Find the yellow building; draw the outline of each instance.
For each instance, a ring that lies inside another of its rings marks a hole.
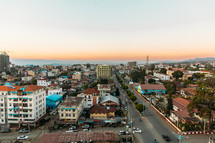
[[[110,66],[106,65],[98,65],[96,69],[97,74],[97,78],[107,78],[111,77],[112,74],[111,73],[112,71]]]

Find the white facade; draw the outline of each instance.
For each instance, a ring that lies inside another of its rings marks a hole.
[[[62,95],[63,93],[62,88],[53,88],[48,90],[48,95],[57,94]]]
[[[93,106],[93,102],[95,99],[95,104],[98,104],[99,100],[99,96],[95,96],[88,94],[80,93],[82,94],[78,94],[77,97],[83,97],[85,101],[84,104],[84,108],[86,109],[87,107],[87,109]]]
[[[34,77],[30,76],[24,76],[26,77],[21,77],[21,80],[27,82],[32,81],[30,80]]]
[[[6,100],[7,92],[0,92],[0,125],[5,125],[6,124],[6,120],[7,118],[6,117],[7,108],[6,104],[7,106]]]
[[[101,97],[102,96],[106,96],[110,95],[111,90],[111,86],[108,84],[98,84],[97,87],[98,85],[98,89],[100,92]]]
[[[30,85],[26,87],[21,87],[19,86],[13,87],[13,89],[8,88],[8,91],[0,91],[0,94],[5,94],[5,92],[7,93],[6,98],[6,108],[5,113],[8,125],[11,126],[13,126],[15,124],[29,124],[27,123],[36,124],[34,123],[42,117],[42,116],[46,114],[46,92],[44,88],[33,85]],[[0,100],[1,102],[1,98]]]
[[[170,76],[168,75],[167,75],[160,73],[154,73],[153,75],[161,80],[165,80],[169,81],[170,80]]]
[[[46,87],[50,85],[51,85],[51,81],[48,81],[44,79],[38,79],[37,82],[37,86],[41,86]]]

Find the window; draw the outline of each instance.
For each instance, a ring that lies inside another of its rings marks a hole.
[[[75,117],[75,114],[73,114],[73,117]]]
[[[62,117],[65,115],[61,114],[61,118]]]

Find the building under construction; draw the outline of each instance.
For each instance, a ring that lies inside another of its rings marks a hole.
[[[0,55],[0,72],[7,71],[9,68],[9,63],[10,65],[9,59],[9,55],[4,51],[2,51]]]

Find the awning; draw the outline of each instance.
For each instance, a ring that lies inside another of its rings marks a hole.
[[[32,100],[32,98],[29,98],[29,100]]]
[[[15,99],[19,99],[17,98],[12,98]]]
[[[77,108],[70,108],[74,110]]]
[[[18,107],[13,107],[15,108],[11,108],[14,109],[18,109]]]
[[[9,114],[10,117],[12,114]]]
[[[62,108],[60,109],[65,109],[63,108]]]
[[[29,99],[27,97],[23,97],[22,99]]]
[[[7,110],[11,110],[13,109],[9,109]]]
[[[27,116],[29,114],[23,114],[21,115]]]
[[[12,114],[15,115],[19,115],[17,114]]]

